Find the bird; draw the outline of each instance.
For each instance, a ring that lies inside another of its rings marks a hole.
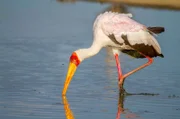
[[[153,58],[158,56],[163,58],[164,56],[162,53],[161,48],[155,37],[158,36],[156,35],[165,31],[164,27],[159,26],[153,27],[148,27],[132,19],[132,14],[130,13],[120,13],[108,11],[105,12],[100,14],[96,17],[96,18],[93,25],[93,40],[92,44],[89,48],[85,48],[79,49],[73,52],[72,53],[69,59],[69,65],[62,93],[62,95],[66,95],[67,90],[69,85],[76,70],[80,63],[86,59],[91,57],[97,54],[101,49],[106,47],[110,47],[115,58],[116,62],[118,77],[119,87],[123,87],[124,82],[125,78],[134,73],[145,67],[146,67],[153,63]],[[132,57],[137,58],[145,58],[149,61],[148,62],[129,72],[125,74],[122,74],[122,71],[120,62],[119,57],[120,53],[124,53]]]

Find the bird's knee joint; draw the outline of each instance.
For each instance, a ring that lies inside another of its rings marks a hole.
[[[152,62],[153,64],[154,59],[152,58],[148,58],[148,60],[147,64],[150,65]]]
[[[150,58],[149,61],[150,62],[152,63],[154,60],[153,58]]]

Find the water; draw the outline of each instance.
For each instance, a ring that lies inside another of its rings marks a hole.
[[[179,11],[163,10],[148,8],[126,7],[124,12],[131,12],[136,20],[149,26],[165,26],[166,32],[158,36],[158,40],[162,48],[165,58],[156,58],[152,65],[127,78],[125,82],[125,88],[127,92],[134,93],[145,93],[160,94],[155,96],[147,95],[140,95],[120,96],[117,84],[117,73],[114,59],[108,49],[101,50],[99,54],[91,58],[84,61],[79,67],[69,87],[66,98],[62,101],[61,94],[68,65],[69,56],[75,50],[80,48],[89,47],[92,41],[92,25],[96,16],[110,7],[110,4],[103,4],[88,2],[64,3],[59,3],[55,1],[45,0],[34,0],[28,1],[21,0],[17,1],[5,0],[0,0],[0,70],[0,118],[5,119],[22,119],[26,118],[33,119],[39,119],[43,118],[54,119],[65,119],[65,111],[72,111],[74,118],[79,119],[90,119],[94,118],[111,119],[116,118],[118,112],[121,119],[129,118],[148,119],[170,119],[168,118],[178,119],[180,115],[180,85],[179,81],[180,75],[180,66],[179,62],[180,58],[179,52],[179,28],[178,21],[180,21]],[[125,55],[121,55],[121,59],[123,72],[127,72],[145,62],[145,59],[141,60],[132,59]],[[63,101],[67,101],[63,106]]]

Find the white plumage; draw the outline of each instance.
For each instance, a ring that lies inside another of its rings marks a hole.
[[[119,49],[126,49],[137,50],[132,47],[132,46],[136,44],[139,44],[151,46],[155,49],[158,54],[161,54],[161,49],[158,43],[154,37],[145,26],[131,19],[130,17],[132,17],[132,14],[122,14],[111,12],[106,12],[104,13],[99,15],[96,19],[93,27],[95,36],[97,39],[98,40],[104,41],[101,40],[108,41],[106,40],[109,39],[109,43],[106,44],[106,45],[114,47],[119,47]],[[114,45],[108,37],[110,35],[114,35],[116,40],[121,44],[123,44],[122,46],[115,44]],[[131,47],[130,46],[125,44],[124,41],[121,36],[123,35],[127,35],[128,42],[130,43]],[[103,40],[102,36],[105,35],[104,37],[106,37],[108,39],[104,39]],[[102,32],[100,31],[101,29],[102,31]]]

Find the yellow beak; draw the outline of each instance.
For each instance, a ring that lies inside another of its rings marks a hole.
[[[76,64],[70,61],[67,74],[66,79],[65,81],[63,90],[62,95],[66,95],[67,90],[71,80],[72,80],[72,78],[77,68]]]

